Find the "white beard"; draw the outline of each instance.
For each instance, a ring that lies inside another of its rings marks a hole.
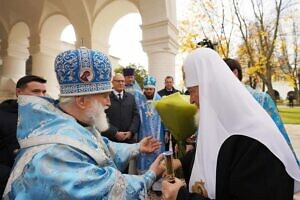
[[[88,120],[89,118],[90,125],[94,126],[101,132],[105,131],[109,128],[109,124],[106,115],[106,113],[104,112],[106,108],[96,101],[94,101],[89,109],[87,109],[86,114]]]
[[[199,127],[200,119],[200,109],[198,109],[194,116],[194,123],[196,127]]]

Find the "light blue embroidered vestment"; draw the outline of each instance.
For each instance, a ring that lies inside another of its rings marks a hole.
[[[12,173],[4,195],[4,199],[100,199],[147,199],[147,190],[155,180],[154,172],[148,171],[143,175],[138,176],[134,175],[121,174],[120,170],[127,166],[128,160],[139,153],[139,144],[133,144],[115,143],[101,136],[97,130],[92,127],[86,128],[82,126],[72,117],[66,114],[56,107],[52,100],[38,97],[28,96],[19,96],[19,117],[17,135],[21,148],[16,160],[14,170]]]
[[[148,100],[144,99],[144,101],[139,101],[138,107],[139,107],[140,116],[141,122],[138,134],[138,139],[139,141],[148,136],[153,136],[153,137],[161,142],[161,148],[155,152],[151,154],[141,154],[138,156],[137,163],[137,169],[139,173],[140,174],[146,171],[159,154],[163,152],[165,147],[164,138],[165,128],[157,111],[151,101],[155,101],[161,99],[161,98],[156,92],[153,99],[154,100]]]
[[[300,167],[300,163],[292,147],[292,145],[288,135],[286,131],[282,120],[280,116],[277,108],[276,105],[269,94],[265,92],[261,92],[250,87],[251,86],[246,86],[247,89],[256,100],[264,109],[269,115],[273,120],[288,144],[291,148],[296,158],[298,164]]]

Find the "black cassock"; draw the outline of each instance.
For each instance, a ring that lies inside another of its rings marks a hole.
[[[245,136],[235,135],[228,138],[223,144],[220,149],[217,162],[216,183],[216,200],[292,200],[294,191],[294,181],[287,173],[283,164],[266,146],[254,139]],[[181,160],[183,169],[189,169],[184,172],[186,181],[189,181],[190,176],[195,155],[195,152],[189,152],[188,156],[186,156]],[[210,199],[194,193],[189,193],[187,188],[181,187],[178,193],[177,199],[184,200],[192,199],[199,200],[205,200]]]

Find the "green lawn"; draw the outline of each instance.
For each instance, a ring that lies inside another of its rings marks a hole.
[[[300,109],[299,107],[295,108],[285,108],[279,107],[278,109],[284,123],[285,124],[300,124]]]

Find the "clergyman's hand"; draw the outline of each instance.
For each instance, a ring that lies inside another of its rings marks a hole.
[[[153,171],[156,175],[156,177],[157,177],[161,176],[164,170],[164,168],[162,168],[160,164],[163,159],[163,154],[160,154],[153,162],[150,167],[149,170]]]
[[[152,153],[159,149],[161,147],[161,143],[156,139],[151,136],[150,136],[143,138],[140,142],[140,152],[143,153]]]
[[[116,140],[120,142],[124,141],[126,138],[126,133],[124,132],[118,131],[115,135]]]
[[[126,136],[126,139],[131,139],[132,135],[131,131],[126,131],[128,132],[124,132]]]

